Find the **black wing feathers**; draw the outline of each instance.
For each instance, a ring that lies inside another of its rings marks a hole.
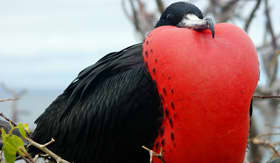
[[[127,48],[119,52],[111,53],[104,57],[95,64],[84,69],[72,83],[68,87],[46,110],[36,121],[37,127],[34,132],[33,138],[40,143],[47,143],[52,137],[57,141],[49,146],[49,148],[69,161],[80,162],[106,163],[147,162],[149,158],[148,153],[140,147],[144,145],[151,147],[156,136],[162,120],[162,112],[160,100],[156,87],[145,67],[142,56],[142,45],[138,44]]]

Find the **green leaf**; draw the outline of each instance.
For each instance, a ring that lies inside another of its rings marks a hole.
[[[7,163],[14,163],[16,159],[16,150],[13,148],[8,144],[4,144],[2,150],[3,150],[5,159]]]
[[[1,132],[2,140],[4,140],[7,136],[6,132],[3,127],[2,129],[1,127]]]
[[[25,146],[24,148],[24,143],[22,139],[15,135],[11,135],[3,134],[4,132],[2,131],[2,135],[5,135],[1,137],[5,139],[3,139],[3,146],[4,156],[6,160],[7,163],[14,163],[14,162],[16,158],[16,155],[17,151],[20,155],[24,155],[24,151],[23,153],[22,150],[26,151]]]
[[[23,136],[25,139],[27,137],[24,125],[21,123],[20,122],[17,126],[22,137]]]
[[[30,134],[31,133],[29,129],[29,127],[27,123],[25,123],[24,125],[23,123],[25,131],[29,132],[27,133]]]

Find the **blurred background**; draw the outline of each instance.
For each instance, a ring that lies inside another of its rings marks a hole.
[[[165,7],[176,1],[172,0],[104,0],[100,1],[86,0],[77,1],[73,0],[50,0],[46,1],[38,0],[15,0],[11,1],[0,1],[0,99],[13,99],[10,101],[0,102],[0,111],[14,120],[28,123],[32,129],[36,126],[32,123],[44,110],[68,85],[82,69],[94,63],[103,56],[113,51],[118,51],[131,45],[142,41],[147,33],[151,30]],[[252,121],[251,136],[249,140],[247,162],[257,163],[280,157],[278,152],[280,141],[279,103],[280,99],[279,65],[280,41],[280,0],[193,0],[188,2],[196,4],[207,16],[215,18],[216,22],[230,22],[244,29],[251,37],[258,51],[261,71],[259,85],[255,94],[254,105],[255,109]]]

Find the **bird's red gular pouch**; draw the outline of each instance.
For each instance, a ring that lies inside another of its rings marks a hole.
[[[207,30],[199,32],[190,29],[165,26],[154,29],[147,37],[143,45],[143,55],[150,74],[157,84],[157,88],[162,100],[164,116],[164,120],[153,148],[154,151],[159,152],[163,149],[163,158],[166,163],[181,163],[185,162],[216,163],[220,162],[227,163],[243,163],[247,143],[249,124],[249,108],[253,93],[256,87],[259,73],[257,53],[252,42],[245,32],[233,25],[224,23],[215,25],[215,39],[212,39],[210,31]],[[155,162],[162,162],[154,157]]]

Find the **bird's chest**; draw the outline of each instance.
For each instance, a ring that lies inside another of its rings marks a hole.
[[[232,35],[221,25],[217,25],[216,30],[216,36],[213,40],[207,32],[200,33],[186,29],[179,29],[175,27],[163,27],[155,30],[149,34],[144,43],[143,50],[143,56],[153,80],[156,82],[159,95],[160,95],[163,107],[164,119],[156,140],[154,144],[154,150],[158,152],[162,150],[163,158],[166,163],[193,162],[217,162],[238,163],[243,162],[247,142],[249,123],[249,111],[250,101],[258,80],[258,63],[255,50],[249,38],[235,27],[231,26],[225,27],[231,29]]]

